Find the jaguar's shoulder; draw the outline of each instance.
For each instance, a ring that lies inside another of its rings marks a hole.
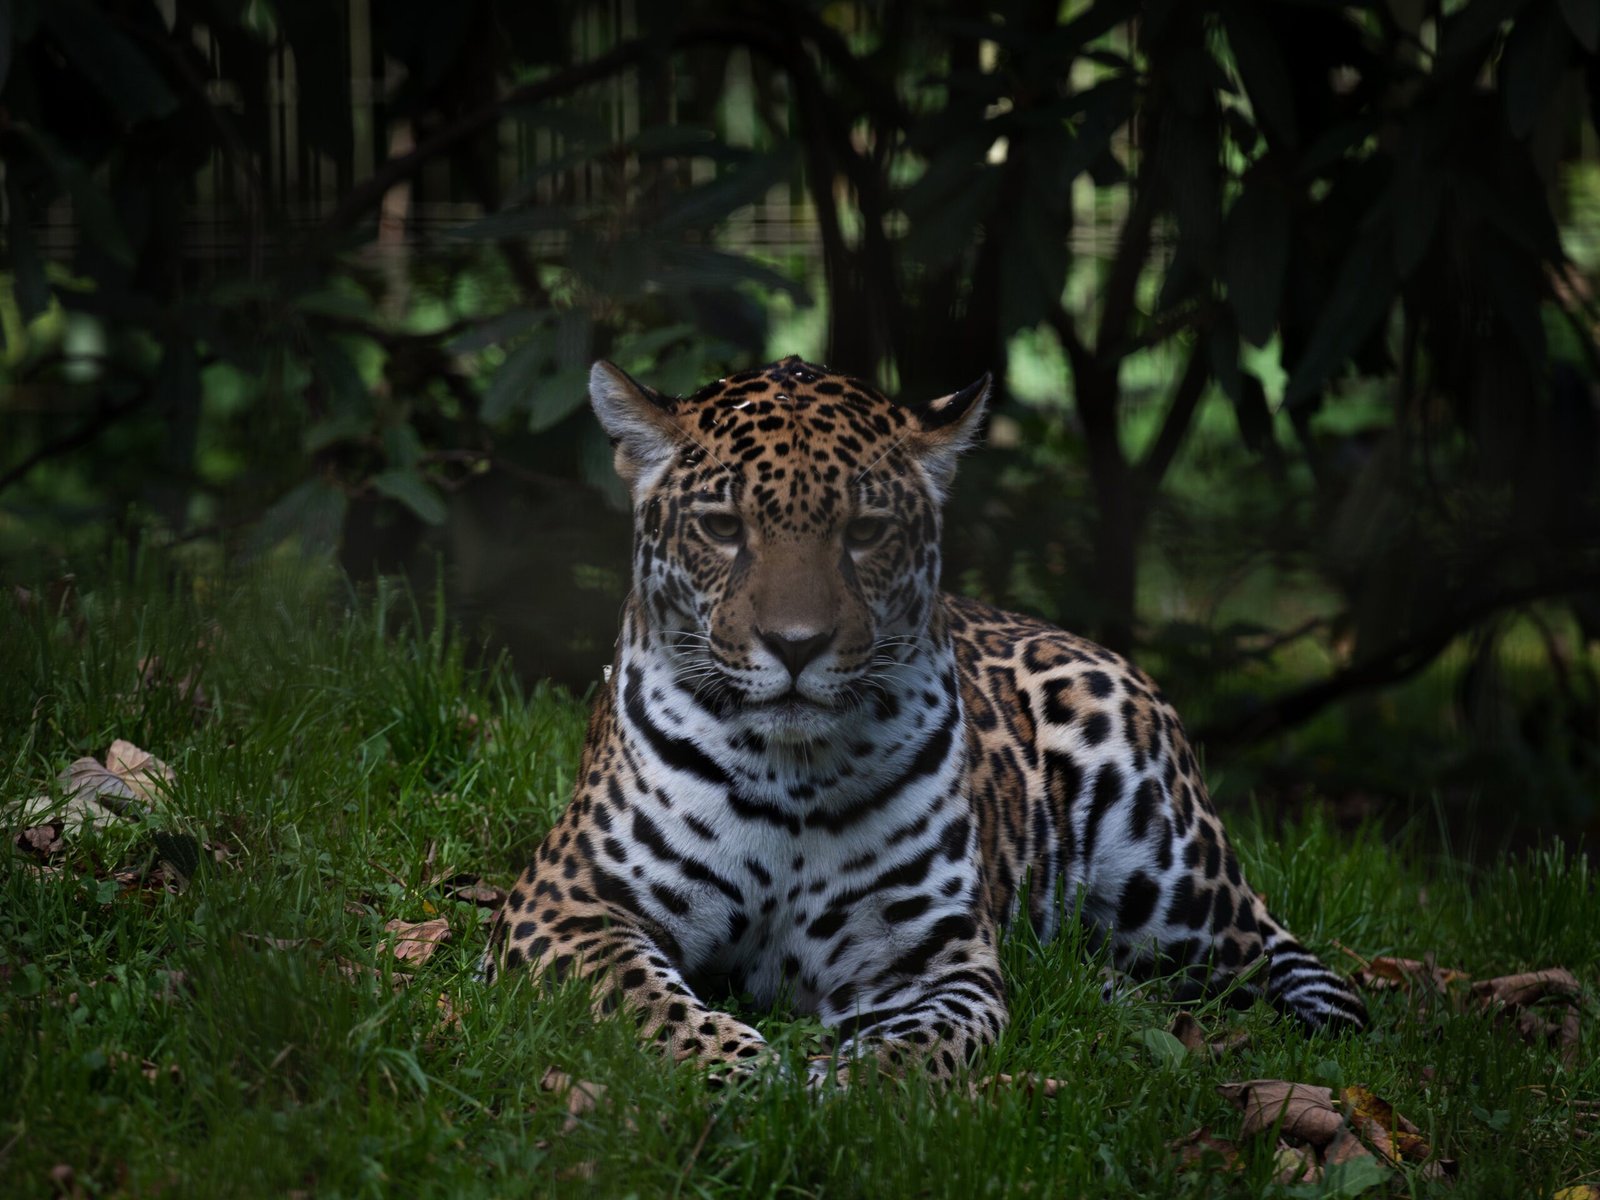
[[[944,598],[950,633],[963,667],[968,670],[1007,669],[1028,677],[1085,676],[1095,689],[1156,694],[1157,689],[1149,676],[1125,657],[1090,640],[1035,617],[1000,609],[975,599],[947,594]]]

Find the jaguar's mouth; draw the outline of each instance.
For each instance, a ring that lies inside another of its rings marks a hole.
[[[843,705],[810,698],[794,687],[781,695],[757,702],[749,700],[738,706],[736,715],[752,731],[774,742],[808,741],[831,736],[836,731]]]
[[[791,687],[788,691],[778,696],[760,701],[748,702],[743,706],[746,711],[779,714],[792,713],[796,715],[833,712],[837,710],[837,705],[807,696],[795,687]]]

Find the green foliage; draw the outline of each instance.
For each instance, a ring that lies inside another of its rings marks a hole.
[[[1374,1031],[1356,1039],[1310,1038],[1260,1005],[1236,1014],[1219,1002],[1193,1010],[1208,1029],[1249,1032],[1249,1044],[1218,1060],[1173,1046],[1170,1005],[1151,987],[1105,1004],[1094,953],[1075,935],[1046,946],[1019,935],[1004,946],[1013,1024],[980,1069],[1064,1080],[1056,1096],[1013,1085],[976,1097],[879,1080],[828,1097],[807,1094],[796,1075],[721,1094],[637,1044],[626,1020],[592,1021],[581,988],[535,989],[522,977],[487,990],[470,979],[487,915],[437,882],[465,870],[507,885],[569,795],[585,721],[582,703],[546,688],[528,694],[392,590],[355,599],[329,573],[286,562],[227,582],[143,556],[118,572],[121,584],[82,580],[77,606],[0,607],[0,722],[5,804],[35,793],[71,759],[126,736],[172,763],[176,782],[149,823],[231,852],[202,864],[182,890],[120,884],[110,875],[150,833],[144,826],[73,840],[51,874],[14,849],[0,880],[0,1060],[14,1066],[0,1103],[0,1143],[12,1192],[48,1194],[52,1169],[69,1165],[86,1194],[321,1195],[702,1195],[711,1196],[1306,1195],[1273,1181],[1272,1138],[1247,1140],[1239,1173],[1184,1168],[1169,1144],[1201,1126],[1232,1139],[1242,1117],[1215,1092],[1218,1082],[1259,1077],[1372,1086],[1461,1167],[1452,1184],[1399,1172],[1410,1195],[1549,1195],[1599,1166],[1577,1101],[1600,1088],[1593,1055],[1569,1066],[1473,1008],[1417,1012],[1398,992],[1373,995]],[[1230,814],[1250,879],[1320,953],[1425,955],[1480,975],[1564,964],[1584,981],[1586,1036],[1600,979],[1600,889],[1586,860],[1553,847],[1525,857],[1484,852],[1478,865],[1425,849],[1427,829],[1336,831],[1323,819],[1286,825]],[[385,921],[447,918],[453,938],[405,984],[383,945]],[[552,1066],[607,1087],[607,1100],[568,1126],[566,1102],[539,1085]],[[815,1044],[815,1024],[759,1014],[763,1029],[796,1061]],[[198,713],[175,683],[193,672],[208,704]],[[159,655],[167,682],[152,682],[140,665]],[[448,994],[461,1024],[442,1023],[439,994]]]

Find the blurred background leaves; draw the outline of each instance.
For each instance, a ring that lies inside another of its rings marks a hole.
[[[987,449],[967,461],[947,530],[950,585],[1034,611],[1137,654],[1181,701],[1231,790],[1293,800],[1310,786],[1355,808],[1391,801],[1507,802],[1532,821],[1582,828],[1600,818],[1600,457],[1594,281],[1600,266],[1600,10],[1585,0],[1385,0],[1345,5],[1250,0],[882,3],[325,0],[7,0],[0,4],[0,333],[0,567],[15,578],[101,559],[111,543],[169,546],[201,574],[273,553],[335,554],[353,575],[406,573],[428,590],[441,562],[452,611],[510,647],[523,671],[585,686],[606,658],[627,571],[627,519],[603,437],[583,406],[586,366],[603,355],[671,393],[791,351],[823,359],[911,398],[942,394],[992,369],[1002,382]]]

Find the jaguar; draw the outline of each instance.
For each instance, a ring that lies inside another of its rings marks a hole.
[[[1180,997],[1214,993],[1265,999],[1312,1030],[1362,1029],[1367,1015],[1357,992],[1297,940],[1245,880],[1175,711],[1145,674],[1116,653],[1046,623],[940,591],[942,511],[959,455],[977,436],[991,378],[924,403],[896,403],[864,381],[791,357],[676,398],[648,388],[606,361],[592,367],[589,394],[632,498],[632,583],[612,664],[593,710],[573,795],[497,914],[480,972],[488,979],[515,967],[594,982],[597,1009],[631,1012],[643,1038],[718,1072],[748,1074],[774,1055],[760,1032],[716,1002],[732,993],[814,1014],[834,1032],[833,1051],[807,1068],[818,1082],[860,1066],[950,1080],[1000,1034],[1008,1015],[998,940],[1021,922],[1047,941],[1075,921],[1117,974],[1162,973]]]

